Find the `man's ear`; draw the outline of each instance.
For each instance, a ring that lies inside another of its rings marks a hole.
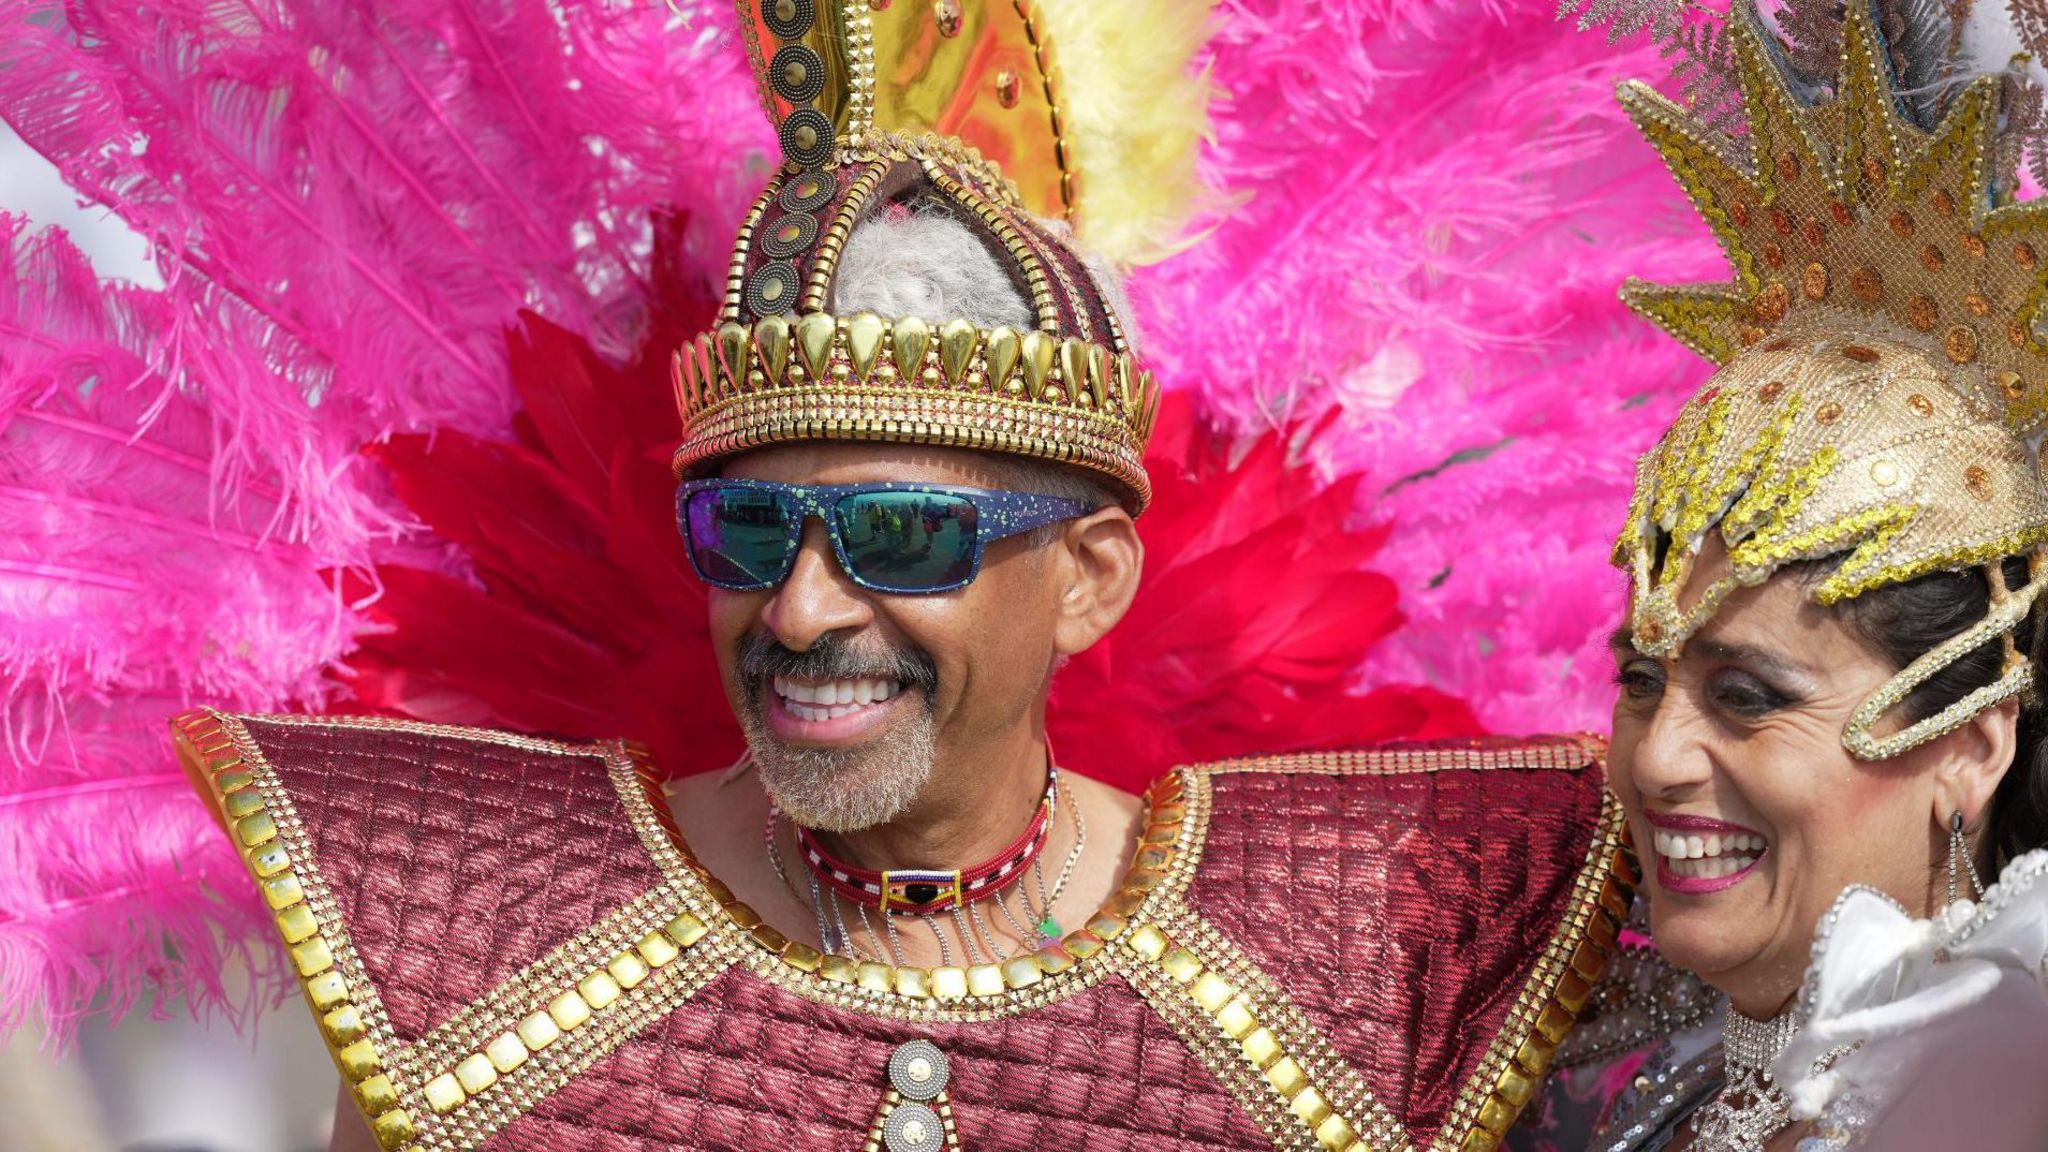
[[[1067,523],[1053,547],[1061,549],[1054,641],[1058,655],[1071,656],[1087,650],[1120,621],[1130,607],[1139,585],[1143,567],[1143,547],[1130,514],[1119,506],[1112,505]]]
[[[2018,701],[2009,699],[1979,713],[1964,726],[1942,739],[1935,777],[1934,821],[1945,831],[1953,812],[1961,811],[1967,827],[1978,828],[1998,786],[2012,764],[2017,746]]]

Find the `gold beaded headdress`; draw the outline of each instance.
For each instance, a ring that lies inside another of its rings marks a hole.
[[[1830,100],[1808,104],[1795,92],[1750,4],[1738,2],[1728,21],[1748,131],[1741,142],[1709,129],[1644,84],[1624,84],[1620,98],[1716,234],[1735,272],[1731,283],[1669,288],[1631,281],[1622,292],[1628,304],[1722,367],[1640,464],[1632,508],[1614,560],[1632,573],[1632,642],[1649,655],[1673,655],[1737,587],[1758,585],[1787,563],[1840,558],[1812,594],[1825,605],[1938,571],[1983,567],[1993,603],[1985,620],[1910,665],[1858,707],[1843,739],[1860,759],[1884,759],[1959,727],[1983,709],[2026,690],[2032,673],[2010,638],[2043,586],[2037,548],[2048,535],[2048,502],[2027,441],[2048,416],[2047,217],[2037,204],[2015,205],[1995,170],[2002,79],[1981,76],[1960,89],[1937,126],[1924,127],[1907,116],[1869,0],[1848,0],[1840,69]],[[1881,737],[1877,725],[1911,691],[1959,657],[2002,636],[2008,656],[2002,678],[1938,714]],[[1682,605],[1679,598],[1710,531],[1726,544],[1731,572]],[[2009,591],[2000,568],[2009,556],[2032,557],[2027,584]]]
[[[1201,31],[1208,0],[1123,0],[1111,6],[1012,0],[740,0],[741,19],[765,108],[778,130],[783,160],[739,230],[719,325],[677,352],[675,390],[684,434],[673,464],[682,476],[752,448],[799,440],[881,440],[985,449],[1081,466],[1115,481],[1134,513],[1150,499],[1141,460],[1159,399],[1155,383],[1136,357],[1122,316],[1057,219],[1111,258],[1133,259],[1184,209],[1202,122],[1203,86],[1182,68]],[[1035,323],[1021,330],[949,316],[834,315],[829,311],[841,247],[868,214],[903,200],[939,206],[976,233],[1029,301]],[[1113,59],[1117,76],[1076,78],[1056,59],[1055,42],[1081,60]],[[1140,172],[1125,155],[1149,157]]]

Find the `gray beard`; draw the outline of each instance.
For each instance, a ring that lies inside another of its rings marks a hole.
[[[760,715],[758,699],[742,718],[742,725],[757,774],[765,791],[783,814],[804,827],[832,833],[854,832],[887,824],[906,812],[925,788],[936,766],[936,730],[927,699],[911,721],[894,726],[879,738],[855,748],[815,748],[784,745],[773,736]]]

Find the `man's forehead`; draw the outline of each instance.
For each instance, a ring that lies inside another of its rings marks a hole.
[[[1004,489],[1016,470],[1007,460],[993,454],[958,448],[852,441],[809,441],[761,448],[739,454],[725,463],[719,474],[725,477],[812,484],[895,482],[948,484]]]

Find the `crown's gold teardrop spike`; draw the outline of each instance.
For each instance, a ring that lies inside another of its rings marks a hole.
[[[1719,364],[1773,334],[1843,314],[1855,315],[1992,377],[2010,373],[2026,385],[2007,394],[2006,422],[2018,432],[2041,425],[2048,389],[2048,345],[2038,330],[2048,293],[2048,273],[2036,256],[2048,241],[2048,218],[2036,205],[2017,206],[1996,182],[1994,148],[2000,81],[1982,76],[1954,97],[1940,124],[1928,131],[1906,116],[1893,89],[1886,50],[1866,0],[1851,0],[1845,10],[1841,67],[1831,101],[1809,106],[1791,89],[1751,5],[1737,3],[1728,20],[1749,131],[1741,142],[1713,130],[1644,84],[1622,85],[1621,102],[1676,176],[1728,256],[1733,280],[1710,285],[1656,286],[1631,280],[1622,291],[1628,305]]]

